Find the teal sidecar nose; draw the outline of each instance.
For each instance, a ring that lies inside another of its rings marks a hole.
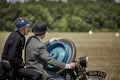
[[[50,43],[50,42],[46,44],[48,52],[49,52],[50,56],[51,56],[59,61],[66,63],[68,63],[72,61],[75,61],[76,55],[76,48],[73,42],[69,40],[65,39],[59,39],[61,40],[56,40]],[[54,66],[48,65],[47,64],[48,70],[54,70],[56,72],[60,70],[61,69],[56,68],[52,67]]]

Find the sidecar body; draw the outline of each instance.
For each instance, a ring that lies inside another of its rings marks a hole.
[[[50,43],[51,42],[48,42],[46,43],[47,49],[49,53],[51,56],[59,61],[66,63],[68,63],[75,60],[76,56],[76,48],[73,42],[69,40],[65,39],[59,39],[61,40],[56,40]],[[51,70],[57,72],[61,69],[57,68],[56,68],[48,64],[47,66],[48,70]]]

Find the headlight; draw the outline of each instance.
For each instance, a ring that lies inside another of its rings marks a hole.
[[[81,66],[86,68],[87,67],[88,57],[86,56],[82,57],[80,57],[80,64]]]

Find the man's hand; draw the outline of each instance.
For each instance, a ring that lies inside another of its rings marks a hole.
[[[50,41],[50,43],[56,40],[59,40],[63,38],[56,38],[54,37],[48,41]]]
[[[71,62],[70,64],[70,68],[73,69],[75,68],[76,64],[77,63]]]
[[[76,65],[76,63],[72,62],[68,64],[66,64],[65,68],[68,69],[74,69]]]

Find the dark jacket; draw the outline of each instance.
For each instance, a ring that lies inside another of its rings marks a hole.
[[[23,35],[19,32],[17,31],[15,31],[11,33],[8,37],[5,43],[4,48],[2,54],[2,61],[4,59],[9,61],[11,65],[14,69],[18,69],[24,67],[22,56],[22,51],[24,47],[25,42],[25,38],[24,35]]]

